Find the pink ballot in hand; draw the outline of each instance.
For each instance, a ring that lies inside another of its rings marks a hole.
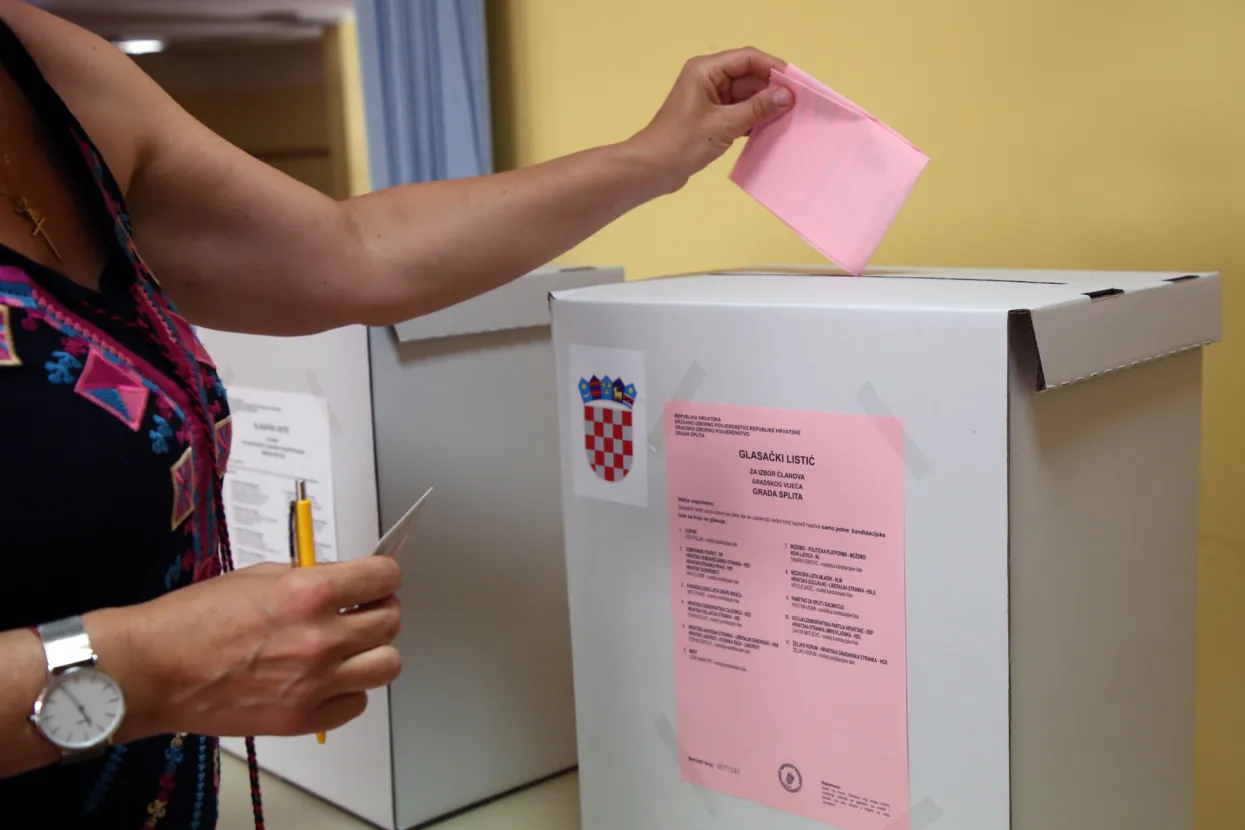
[[[832,261],[856,276],[862,273],[930,159],[899,134],[850,101],[790,64],[785,71],[773,72],[771,82],[791,89],[796,100],[792,111],[753,132],[732,173],[731,179]]]

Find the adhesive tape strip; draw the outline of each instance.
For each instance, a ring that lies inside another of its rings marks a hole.
[[[909,472],[919,480],[929,474],[932,469],[927,459],[912,440],[906,428],[902,432],[902,445],[893,447],[903,460]],[[894,417],[889,408],[871,384],[867,382],[858,390],[857,399],[867,414],[877,417]],[[888,444],[894,440],[887,436]]]
[[[677,768],[682,769],[683,751],[674,728],[667,717],[663,715],[657,719],[655,724],[656,730],[669,750]],[[688,770],[688,776],[693,790],[710,816],[716,817],[719,810],[719,803],[715,793],[708,789],[701,779],[697,776],[694,770]]]
[[[315,395],[324,398],[329,417],[331,435],[340,436],[343,430],[342,426],[327,395],[324,391],[315,372],[309,369],[306,373],[305,378],[308,390]]]
[[[924,830],[936,822],[942,815],[942,811],[928,798],[924,798],[919,802],[907,813],[887,825],[883,830]]]
[[[925,830],[934,824],[942,815],[942,810],[928,797],[922,799],[906,813],[888,824],[883,830]],[[659,736],[667,747],[677,767],[682,768],[682,759],[685,754],[678,740],[675,729],[667,717],[663,715],[656,720],[655,728]],[[719,802],[714,792],[708,788],[692,768],[687,773],[693,788],[705,809],[712,817],[716,817],[719,811]]]
[[[695,359],[685,371],[676,385],[674,391],[665,399],[672,401],[688,401],[692,400],[706,377],[706,372]],[[647,439],[650,453],[657,454],[661,452],[664,446],[665,434],[665,420],[663,411],[658,411],[655,416],[651,414],[652,424]]]

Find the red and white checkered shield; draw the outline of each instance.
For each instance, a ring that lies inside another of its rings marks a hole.
[[[599,478],[609,482],[622,481],[632,469],[634,461],[634,449],[632,411],[628,408],[610,401],[594,401],[584,405],[584,423],[585,449],[588,462]]]

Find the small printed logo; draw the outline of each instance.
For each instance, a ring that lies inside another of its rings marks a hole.
[[[779,780],[782,787],[790,793],[798,793],[802,788],[803,783],[801,773],[794,765],[788,764],[783,764],[779,769]]]
[[[637,386],[625,382],[622,378],[598,377],[594,375],[588,379],[581,378],[577,386],[583,402],[585,449],[588,463],[599,478],[608,482],[621,482],[632,470],[634,462],[633,409],[637,398]]]

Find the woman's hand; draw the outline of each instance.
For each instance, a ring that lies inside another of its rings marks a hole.
[[[130,656],[148,682],[140,689],[124,689],[133,710],[148,713],[143,731],[162,732],[186,731],[216,736],[299,735],[336,728],[360,715],[366,707],[366,690],[385,686],[399,675],[401,658],[391,643],[399,631],[400,613],[396,595],[401,579],[400,565],[386,557],[372,557],[305,570],[282,565],[257,565],[176,591],[133,610],[142,612],[130,626]],[[132,700],[142,694],[151,699]]]
[[[651,123],[632,139],[632,144],[641,149],[666,172],[669,190],[677,190],[694,174],[725,153],[733,143],[754,128],[773,120],[790,109],[793,99],[790,90],[769,84],[771,71],[785,69],[784,62],[754,49],[746,48],[691,59],[686,63],[669,96]]]

